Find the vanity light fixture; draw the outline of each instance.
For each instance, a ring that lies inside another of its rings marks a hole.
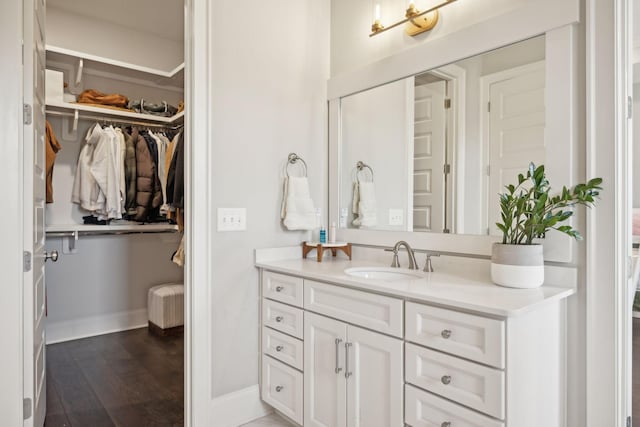
[[[374,23],[372,24],[370,37],[374,36],[395,27],[406,24],[405,30],[408,35],[415,36],[424,32],[429,31],[437,25],[439,18],[439,9],[458,0],[441,0],[438,4],[423,11],[421,11],[416,8],[414,0],[410,0],[409,5],[405,13],[405,19],[399,21],[387,27],[383,26],[381,22],[380,4],[376,2],[375,9],[375,16]]]

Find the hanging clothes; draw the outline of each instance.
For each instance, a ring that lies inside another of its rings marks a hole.
[[[136,164],[136,152],[135,141],[130,133],[124,132],[126,152],[125,155],[125,180],[126,194],[125,209],[127,215],[132,216],[136,214],[136,209],[137,205],[136,200],[137,186],[136,179],[137,181]]]
[[[122,219],[122,208],[120,194],[120,173],[119,168],[120,156],[120,144],[114,128],[102,128],[98,123],[94,127],[90,128],[86,138],[85,145],[82,149],[78,160],[78,164],[73,186],[72,201],[78,204],[84,209],[98,215],[98,219]]]
[[[157,218],[162,201],[162,193],[156,167],[157,161],[154,160],[153,148],[157,153],[157,147],[155,141],[147,134],[139,133],[137,129],[133,129],[132,136],[136,146],[136,176],[137,174],[136,213],[134,220],[142,222],[150,222]]]
[[[178,140],[172,159],[168,175],[167,184],[167,201],[169,205],[175,208],[184,208],[184,133],[182,132]]]
[[[53,170],[57,154],[62,147],[58,141],[49,122],[46,120],[46,203],[53,203]]]

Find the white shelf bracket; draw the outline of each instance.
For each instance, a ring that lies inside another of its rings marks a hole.
[[[70,117],[63,117],[62,134],[62,139],[66,141],[77,141],[78,137],[77,133],[79,117],[79,111],[75,109],[73,119],[73,123],[70,123]]]
[[[79,58],[77,67],[75,85],[76,87],[80,85],[82,81],[83,70],[84,64],[84,60],[81,58]]]
[[[79,238],[79,233],[76,229],[76,231],[74,231],[72,236],[66,237],[63,238],[63,254],[76,254],[78,251],[77,246],[77,242]]]

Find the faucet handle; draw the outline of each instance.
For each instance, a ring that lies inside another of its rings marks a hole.
[[[438,257],[441,255],[438,253],[427,253],[425,266],[423,270],[423,272],[434,272],[433,266],[432,265],[432,261],[431,257]]]

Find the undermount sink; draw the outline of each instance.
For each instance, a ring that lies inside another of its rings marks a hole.
[[[344,270],[345,274],[355,277],[362,278],[386,281],[409,280],[419,279],[425,276],[416,270],[386,267],[360,267],[358,268],[349,268]]]

